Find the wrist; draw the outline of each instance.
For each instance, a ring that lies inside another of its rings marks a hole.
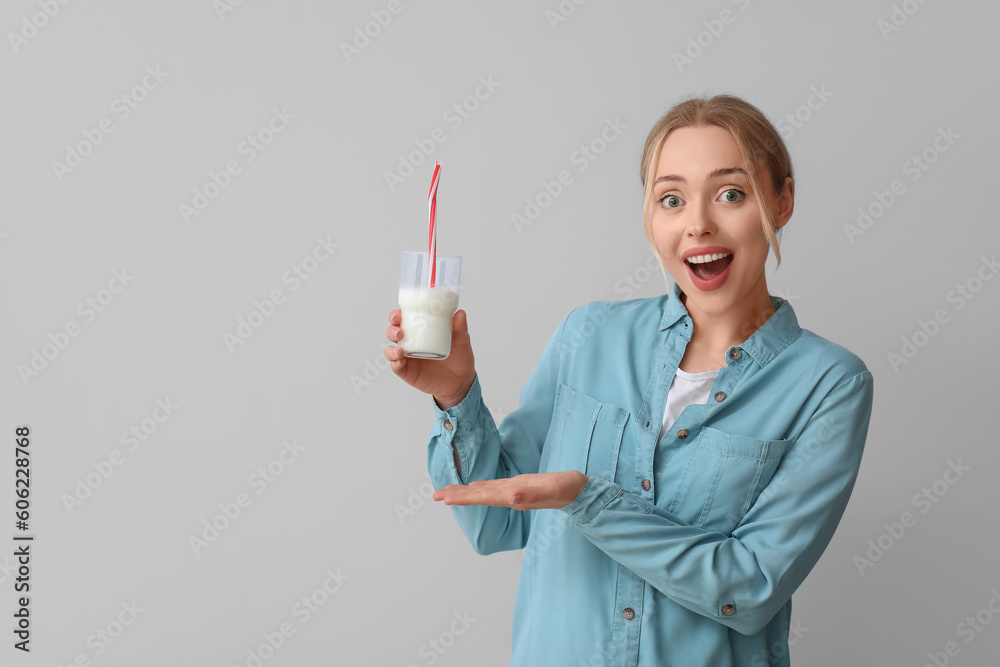
[[[476,379],[476,375],[474,373],[472,380],[468,381],[463,387],[462,391],[453,396],[442,396],[434,395],[434,400],[442,410],[445,410],[458,405],[466,399]]]
[[[448,398],[441,397],[437,395],[433,396],[435,402],[441,410],[446,410],[450,408],[454,407],[461,403],[461,399],[456,400]]]

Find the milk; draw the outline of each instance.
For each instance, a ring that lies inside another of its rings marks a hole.
[[[400,286],[398,299],[401,312],[401,327],[404,337],[398,342],[407,357],[442,359],[447,357],[450,352],[453,316],[457,309],[459,296],[457,287],[422,287]]]

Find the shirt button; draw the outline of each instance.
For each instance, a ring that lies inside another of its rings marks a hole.
[[[735,612],[735,608],[732,604],[727,604],[722,607],[722,613],[727,616],[731,615]]]
[[[635,614],[633,609],[627,606],[622,613],[623,617],[627,620],[631,620],[634,618]]]
[[[717,402],[721,402],[725,400],[726,396],[725,392],[720,391],[716,393],[714,397]]]
[[[680,429],[677,433],[677,437],[681,439],[685,439],[687,437],[689,433],[687,429]]]
[[[742,354],[740,349],[739,348],[735,348],[730,351],[730,358],[734,360],[738,360],[740,359]]]
[[[651,483],[649,479],[643,479],[641,483],[641,486],[643,490],[648,491],[651,487]]]
[[[451,420],[447,420],[444,422],[444,426],[445,430],[451,431],[453,428],[453,424],[449,421]]]

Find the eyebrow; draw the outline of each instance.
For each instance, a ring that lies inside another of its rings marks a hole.
[[[748,177],[747,171],[739,167],[718,168],[708,174],[708,181],[723,176],[734,174],[741,174]],[[687,183],[686,179],[679,175],[673,174],[669,174],[655,179],[654,186],[661,182],[674,182]]]

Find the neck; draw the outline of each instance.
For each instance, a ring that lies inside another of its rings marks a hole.
[[[681,300],[692,319],[693,327],[691,342],[696,348],[716,352],[723,352],[730,347],[744,342],[776,312],[767,293],[766,285],[762,282],[759,289],[754,291],[754,298],[748,298],[723,312],[707,312],[699,308],[698,304],[688,299],[686,294],[682,294]]]

